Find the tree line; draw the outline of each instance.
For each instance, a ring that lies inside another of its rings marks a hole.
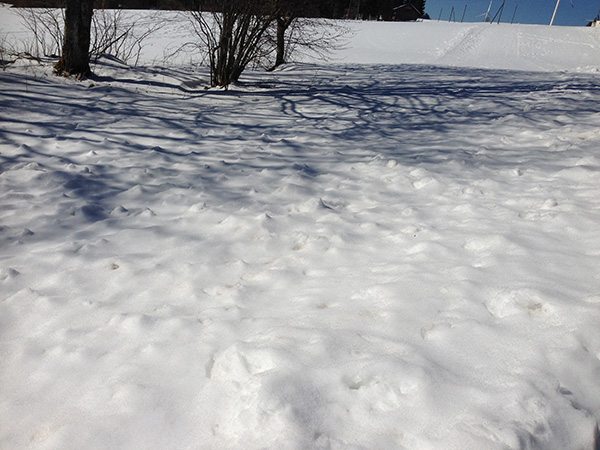
[[[251,65],[266,67],[268,63],[271,70],[285,63],[291,52],[299,48],[309,49],[314,52],[324,54],[334,46],[340,33],[336,33],[334,22],[324,22],[321,17],[347,16],[354,11],[352,7],[359,4],[358,0],[247,0],[178,0],[181,9],[185,9],[191,32],[190,40],[186,45],[199,53],[210,68],[210,85],[225,87],[238,80],[244,70]],[[62,49],[59,59],[54,68],[56,74],[84,79],[91,75],[90,60],[90,42],[93,28],[97,36],[98,20],[93,22],[94,10],[99,8],[103,11],[123,11],[102,9],[112,7],[112,0],[63,0],[64,31],[59,32]],[[409,7],[414,12],[424,8],[425,0],[404,0],[400,8],[391,6],[394,0],[362,0],[362,7],[377,14],[387,7],[386,14],[394,14],[397,10]],[[107,40],[109,48],[126,35],[127,34],[114,32]],[[149,0],[146,4],[158,4],[159,0]],[[106,27],[114,31],[118,28],[112,25]],[[384,14],[379,14],[378,19],[384,18]],[[46,11],[57,11],[47,8]]]
[[[395,18],[395,9],[405,5],[409,5],[419,12],[422,17],[425,13],[425,0],[327,0],[320,2],[311,2],[310,6],[299,13],[304,17],[315,17],[335,19],[358,19],[391,20]],[[215,7],[219,7],[219,2],[208,2],[200,0],[94,0],[94,8],[117,9],[150,9],[183,10],[197,9],[201,5],[205,6],[209,3],[213,3]],[[17,7],[64,7],[67,0],[15,0],[8,2]]]
[[[318,0],[195,0],[187,10],[187,16],[192,30],[189,45],[201,54],[204,61],[208,62],[210,70],[210,85],[225,87],[238,80],[244,70],[251,64],[259,65],[272,60],[271,70],[284,63],[290,51],[297,47],[305,47],[318,52],[326,52],[336,39],[336,33],[331,31],[333,24],[323,24],[303,16],[317,17],[319,8],[325,2]],[[90,60],[90,40],[94,10],[98,3],[93,0],[65,0],[64,5],[64,33],[60,58],[53,68],[56,74],[84,79],[91,75]]]

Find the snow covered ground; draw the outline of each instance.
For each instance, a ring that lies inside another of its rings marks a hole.
[[[338,21],[347,32],[336,50],[331,53],[329,62],[336,64],[414,64],[459,67],[542,71],[598,72],[600,57],[600,28],[472,23],[454,23],[431,21],[416,23],[403,23],[356,21]],[[173,54],[182,44],[190,41],[192,34],[184,16],[177,12],[160,12],[164,28],[149,38],[141,55],[141,62],[147,64],[164,64],[166,60],[179,64],[200,61],[198,54],[183,53]],[[14,8],[3,8],[0,3],[0,44],[4,40],[13,48],[34,47],[21,19]],[[155,20],[157,12],[127,11],[122,20],[140,24]],[[323,63],[314,55],[298,55],[300,62]]]
[[[421,64],[466,67],[545,71],[566,70],[584,72],[598,72],[600,56],[600,29],[580,27],[553,27],[533,25],[518,25],[475,23],[456,23],[438,22],[404,23],[348,22],[353,35],[352,44],[334,55],[335,59],[355,63],[370,63]]]
[[[321,448],[344,449],[597,449],[600,414],[600,81],[596,73],[554,72],[524,72],[391,64],[291,65],[276,73],[248,73],[241,84],[227,91],[202,90],[206,74],[183,67],[126,69],[107,62],[96,67],[98,81],[80,83],[51,76],[49,66],[22,64],[0,74],[0,449],[158,449]],[[566,51],[553,67],[569,68],[574,55]],[[510,59],[496,58],[494,64],[511,70]],[[363,39],[353,38],[359,56]],[[380,25],[372,24],[373,42]]]

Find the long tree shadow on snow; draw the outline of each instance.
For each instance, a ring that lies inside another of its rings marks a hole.
[[[201,189],[223,205],[232,200],[250,201],[245,184],[227,182],[237,177],[241,179],[250,171],[267,170],[282,177],[295,173],[309,182],[323,173],[325,165],[340,162],[349,164],[367,161],[378,155],[406,165],[428,164],[433,171],[438,162],[453,160],[500,169],[515,162],[508,158],[479,158],[480,146],[493,144],[499,153],[512,144],[501,142],[507,130],[533,129],[542,134],[564,125],[583,121],[600,112],[598,100],[600,92],[595,76],[495,71],[413,66],[301,66],[269,75],[249,73],[241,84],[226,91],[189,92],[177,88],[182,83],[190,83],[194,73],[170,71],[170,83],[149,82],[142,90],[144,80],[96,81],[96,85],[76,84],[40,77],[0,74],[1,141],[17,151],[0,153],[1,171],[35,161],[59,178],[66,194],[82,199],[87,206],[83,215],[87,221],[104,220],[116,205],[115,196],[138,186],[157,192],[164,188]],[[156,174],[152,178],[128,177],[123,162],[137,155],[136,167],[130,167],[130,173],[145,171]],[[82,156],[90,152],[99,155],[96,162]],[[86,165],[86,171],[68,169]],[[54,154],[52,146],[62,149]]]
[[[567,117],[575,123],[580,117],[587,118],[600,111],[597,100],[600,90],[595,76],[498,71],[411,66],[364,66],[344,68],[342,72],[333,70],[316,77],[312,80],[293,78],[280,80],[269,93],[280,100],[282,114],[302,119],[320,131],[328,132],[333,141],[369,141],[380,144],[378,150],[387,156],[409,160],[428,151],[434,156],[440,152],[460,157],[460,149],[446,145],[449,136],[455,137],[479,127],[488,135],[502,137],[501,124],[518,124],[537,127],[541,132],[561,126],[561,118]]]

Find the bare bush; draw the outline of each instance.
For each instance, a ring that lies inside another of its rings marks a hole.
[[[20,51],[16,50],[12,42],[8,37],[6,33],[0,33],[0,66],[4,72],[9,65],[14,63],[18,60],[26,60],[35,61],[41,63],[40,58],[35,57],[28,51]]]
[[[92,19],[91,40],[89,53],[92,61],[97,61],[100,56],[108,54],[122,61],[137,66],[145,42],[150,35],[162,27],[164,22],[159,19],[155,13],[147,13],[142,17],[128,17],[127,13],[121,10],[96,9]],[[32,37],[31,41],[22,43],[22,52],[31,54],[36,57],[60,57],[63,48],[64,30],[64,8],[17,8],[16,11]]]
[[[6,66],[12,62],[12,61],[8,60],[9,54],[6,36],[4,34],[0,35],[0,65],[2,68],[2,70],[6,70]]]
[[[137,65],[145,42],[149,36],[164,26],[164,21],[155,13],[146,13],[143,18],[128,18],[122,10],[100,10],[95,11],[92,21],[92,39],[90,53],[95,62],[100,56],[108,54],[115,57],[124,62]]]
[[[300,18],[301,11],[308,3],[298,0],[214,0],[209,3],[201,3],[198,9],[188,11],[187,15],[194,40],[186,43],[176,52],[195,50],[201,55],[203,63],[207,63],[210,69],[210,86],[226,86],[238,80],[242,72],[248,67],[274,68],[285,62],[294,54],[299,57],[308,54],[324,58],[334,49],[338,47],[341,39],[347,32],[346,28],[326,20],[310,18]],[[314,0],[310,0],[312,4],[317,4]]]
[[[25,47],[23,51],[31,54],[37,57],[56,57],[60,55],[63,45],[64,13],[64,9],[46,8],[16,8],[15,11],[19,15],[24,26],[30,33],[33,41],[24,43]]]
[[[279,23],[271,27],[267,35],[270,48],[269,68],[274,69],[282,64],[299,60],[306,58],[327,60],[332,52],[343,47],[345,38],[350,32],[346,26],[332,20],[317,18],[294,17],[283,31]]]
[[[203,55],[204,62],[208,62],[210,70],[210,86],[220,86],[225,87],[238,80],[241,74],[247,66],[258,61],[266,56],[267,51],[263,45],[265,34],[274,20],[274,16],[267,0],[221,0],[212,5],[218,12],[202,10],[202,3],[199,9],[191,10],[188,15],[192,30],[197,41],[186,44],[197,47]]]

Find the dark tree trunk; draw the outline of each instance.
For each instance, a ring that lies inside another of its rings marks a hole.
[[[75,76],[79,79],[84,79],[91,75],[91,70],[89,64],[89,54],[91,26],[93,11],[93,0],[67,0],[65,12],[65,32],[63,49],[61,58],[55,66],[55,72],[60,75],[71,76]]]
[[[211,86],[226,87],[231,83],[237,81],[249,63],[256,59],[261,49],[262,39],[266,31],[274,19],[271,14],[266,14],[261,1],[255,0],[225,0],[222,4],[222,9],[220,17],[216,17],[214,21],[220,21],[218,32],[208,32],[211,39],[218,34],[218,41],[210,56],[211,72]]]
[[[274,67],[270,70],[273,70],[286,62],[285,60],[286,52],[286,43],[285,34],[287,30],[293,21],[293,18],[289,17],[278,17],[276,21],[277,23],[276,48],[276,57]]]
[[[234,16],[229,10],[222,12],[223,18],[223,23],[217,51],[216,59],[212,83],[213,86],[228,86],[231,82],[231,72],[228,67],[230,58],[231,46],[233,37],[234,25]]]
[[[276,49],[276,53],[275,68],[285,63],[285,32],[287,28],[287,21],[283,18],[277,18],[277,26]]]

